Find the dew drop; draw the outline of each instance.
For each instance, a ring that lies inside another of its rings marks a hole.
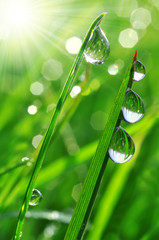
[[[143,101],[138,94],[133,91],[130,89],[126,92],[122,108],[122,111],[124,120],[130,123],[134,123],[139,121],[144,115],[144,105]]]
[[[112,160],[117,163],[123,163],[128,161],[133,157],[135,150],[134,142],[133,141],[131,137],[123,128],[119,126],[115,132],[114,133],[112,137],[112,139],[109,148],[108,153],[109,151],[109,155]]]
[[[110,52],[110,48],[108,40],[104,33],[100,27],[100,25],[98,25],[94,30],[90,37],[87,47],[84,54],[85,56],[86,61],[96,65],[104,63],[105,61],[108,57]]]
[[[23,162],[29,161],[29,158],[27,157],[23,157],[22,159],[22,163]]]
[[[134,64],[134,69],[133,80],[135,81],[139,81],[143,79],[146,73],[145,66],[141,62],[137,60]]]
[[[23,161],[21,162],[25,162],[27,166],[31,166],[32,164],[32,163],[28,157],[23,157],[21,160]]]
[[[29,203],[30,206],[37,206],[41,200],[42,199],[42,195],[40,191],[36,189],[33,189],[32,195]]]

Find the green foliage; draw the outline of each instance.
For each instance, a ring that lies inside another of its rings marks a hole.
[[[54,239],[59,240],[64,239],[72,214],[98,144],[103,128],[106,122],[130,59],[137,48],[138,57],[145,65],[147,74],[143,80],[133,85],[133,90],[141,96],[145,105],[145,115],[142,121],[133,124],[121,123],[125,130],[133,137],[135,144],[135,155],[129,162],[121,165],[108,161],[106,170],[101,183],[83,239],[88,240],[97,239],[108,240],[133,240],[140,239],[145,240],[158,239],[159,235],[158,227],[159,201],[158,181],[159,137],[159,113],[158,94],[159,90],[158,77],[159,73],[158,62],[158,21],[159,11],[156,3],[142,0],[138,6],[136,1],[131,2],[94,0],[90,1],[79,0],[75,1],[52,1],[42,0],[37,2],[40,11],[43,15],[40,22],[33,26],[30,32],[24,31],[13,38],[11,33],[8,38],[2,39],[2,27],[0,27],[0,59],[1,63],[0,68],[0,150],[1,154],[0,171],[0,239],[4,240],[11,239],[14,233],[19,211],[32,173],[35,165],[35,161],[38,151],[33,148],[32,141],[33,137],[39,134],[44,135],[54,111],[59,97],[76,55],[69,54],[65,47],[68,39],[74,36],[84,40],[84,34],[97,15],[105,11],[109,13],[102,23],[102,29],[107,35],[110,45],[110,56],[106,62],[98,66],[92,66],[90,71],[88,65],[83,60],[73,85],[82,85],[83,75],[88,75],[80,95],[73,99],[68,95],[59,118],[54,134],[54,140],[51,141],[46,153],[44,162],[34,187],[42,193],[44,199],[35,207],[29,206],[24,225],[21,240],[47,240]],[[151,20],[146,29],[134,29],[138,36],[138,42],[133,48],[124,48],[118,41],[120,32],[132,27],[132,12],[139,8],[147,10],[151,15]],[[51,59],[56,60],[62,64],[63,71],[57,81],[47,81],[42,73],[43,64]],[[41,95],[33,95],[30,91],[30,85],[36,81],[40,82],[44,88]],[[118,71],[115,76],[107,73],[111,65],[118,65]],[[38,112],[34,115],[28,114],[27,109],[32,104],[36,105]],[[29,157],[30,161],[20,161],[25,157]]]

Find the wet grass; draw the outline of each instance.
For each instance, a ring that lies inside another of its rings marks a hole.
[[[135,61],[137,57],[137,53],[135,52],[124,78],[122,82],[118,93],[110,113],[107,121],[102,135],[100,139],[94,156],[88,171],[82,190],[80,197],[75,208],[74,213],[68,228],[65,238],[65,240],[73,240],[77,239],[80,240],[82,237],[87,223],[99,188],[101,180],[106,169],[107,164],[109,157],[108,150],[111,139],[116,127],[120,115],[121,109],[125,95],[126,89],[132,85],[133,66]]]
[[[64,87],[59,98],[57,105],[50,124],[47,131],[38,148],[37,152],[37,156],[35,162],[35,166],[33,170],[32,175],[29,182],[22,206],[21,207],[20,212],[18,218],[15,234],[13,239],[16,240],[20,239],[22,230],[22,227],[25,217],[29,204],[30,198],[31,200],[32,192],[34,187],[41,167],[47,150],[48,146],[50,142],[59,116],[68,94],[72,85],[74,79],[79,69],[79,67],[83,57],[84,51],[85,50],[91,35],[95,27],[99,25],[105,13],[103,13],[94,21],[89,30],[82,45],[73,65],[66,82]]]
[[[1,39],[1,55],[0,114],[0,150],[1,154],[0,165],[0,240],[12,239],[16,226],[19,210],[22,204],[38,153],[32,145],[32,138],[39,134],[44,135],[49,124],[54,110],[46,111],[51,104],[56,104],[75,58],[74,56],[65,49],[67,40],[73,36],[83,39],[92,21],[102,11],[108,11],[109,13],[102,23],[102,29],[106,33],[110,43],[111,51],[108,60],[102,65],[91,65],[91,71],[84,60],[73,84],[82,87],[81,76],[87,75],[84,90],[74,99],[68,96],[61,113],[47,150],[43,164],[34,187],[42,193],[43,198],[38,206],[28,208],[23,226],[21,239],[25,240],[32,239],[45,240],[54,239],[59,240],[64,239],[77,199],[74,195],[80,195],[81,187],[89,170],[90,164],[99,143],[99,139],[102,134],[101,126],[105,122],[111,109],[131,57],[137,48],[139,59],[145,64],[147,73],[145,79],[133,85],[133,89],[143,98],[145,106],[145,115],[142,121],[133,124],[129,124],[123,121],[122,126],[133,138],[135,145],[135,154],[129,162],[122,164],[118,164],[109,160],[103,175],[101,183],[87,223],[83,239],[88,240],[97,239],[95,240],[140,239],[146,240],[159,238],[158,222],[159,204],[159,189],[158,185],[159,165],[159,150],[158,146],[159,138],[159,109],[158,94],[159,84],[157,80],[159,75],[158,60],[158,37],[159,33],[155,16],[158,16],[158,8],[152,3],[141,0],[140,9],[146,8],[151,15],[152,21],[145,31],[137,28],[138,40],[137,45],[131,48],[124,48],[118,41],[120,32],[130,27],[130,18],[125,16],[134,12],[137,7],[129,3],[129,8],[118,1],[110,2],[91,0],[91,7],[89,2],[80,0],[69,2],[59,1],[55,4],[49,5],[50,20],[46,26],[43,36],[33,31],[34,43],[21,34],[21,44],[16,37],[16,44],[12,42],[12,38]],[[63,68],[63,75],[56,81],[47,81],[41,73],[43,64],[50,59],[54,59],[60,62]],[[38,80],[43,86],[44,90],[40,96],[33,95],[30,91],[31,84]],[[28,114],[27,109],[32,104],[36,104],[38,112],[34,115]],[[109,71],[114,65],[118,70],[114,76]],[[80,214],[81,220],[85,217],[83,210]],[[29,161],[22,162],[23,157],[28,157]],[[58,15],[51,14],[57,10],[59,3]],[[81,224],[75,229],[77,234]]]

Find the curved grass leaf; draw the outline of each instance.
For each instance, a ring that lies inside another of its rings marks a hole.
[[[84,78],[81,84],[79,84],[80,88],[81,88],[81,92],[78,95],[74,100],[72,104],[69,104],[69,108],[68,109],[63,116],[61,120],[59,120],[59,122],[52,136],[51,141],[52,143],[56,138],[56,137],[59,133],[63,127],[67,122],[69,122],[70,119],[76,110],[80,102],[83,91],[84,90],[89,78],[90,73],[91,65],[90,63],[87,63],[86,69],[85,73]]]
[[[114,103],[102,135],[99,141],[96,152],[92,161],[86,178],[82,190],[80,197],[75,208],[74,213],[72,218],[65,236],[65,240],[81,240],[84,230],[92,209],[99,186],[109,158],[108,151],[109,145],[114,131],[119,118],[126,90],[128,86],[131,87],[132,83],[132,76],[133,72],[132,71],[133,65],[136,60],[137,56],[137,52],[135,52],[121,85]]]
[[[56,125],[59,116],[64,103],[66,99],[73,82],[74,79],[78,71],[80,64],[82,60],[84,51],[87,45],[91,35],[96,26],[98,26],[106,13],[104,13],[97,17],[91,26],[87,34],[73,65],[61,94],[56,107],[55,111],[48,129],[40,145],[40,148],[38,152],[34,169],[28,186],[26,192],[23,203],[21,207],[20,212],[18,218],[16,229],[13,240],[17,240],[20,238],[22,227],[27,209],[28,209],[29,203],[32,193],[32,191],[35,185],[37,177],[41,167],[49,144]]]
[[[9,167],[5,169],[0,172],[0,177],[6,174],[11,172],[16,169],[20,167],[28,165],[27,164],[27,162],[23,162],[19,163],[14,165],[15,166]]]

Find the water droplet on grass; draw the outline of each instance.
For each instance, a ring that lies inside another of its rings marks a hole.
[[[140,61],[136,61],[134,64],[134,69],[133,80],[135,81],[139,81],[143,79],[146,73],[145,67]]]
[[[41,200],[42,199],[42,195],[40,191],[36,189],[33,189],[32,195],[29,203],[30,206],[37,206]]]
[[[133,157],[135,150],[134,142],[133,141],[131,137],[122,127],[118,127],[114,133],[112,137],[111,144],[110,142],[109,150],[108,150],[110,158],[115,162],[118,163],[123,163],[128,161]]]
[[[144,115],[144,104],[142,100],[139,95],[130,89],[126,92],[122,108],[122,111],[124,120],[130,123],[134,123],[139,121]]]
[[[32,164],[29,158],[27,157],[23,157],[22,160],[22,162],[25,162],[27,166],[31,166]]]
[[[22,163],[23,162],[29,161],[29,158],[27,157],[23,157],[22,159]]]
[[[105,61],[108,57],[110,52],[110,48],[108,40],[104,33],[100,27],[101,26],[97,26],[94,30],[90,37],[87,47],[84,54],[85,56],[86,61],[91,63],[92,64],[96,64],[96,65],[104,63]]]

